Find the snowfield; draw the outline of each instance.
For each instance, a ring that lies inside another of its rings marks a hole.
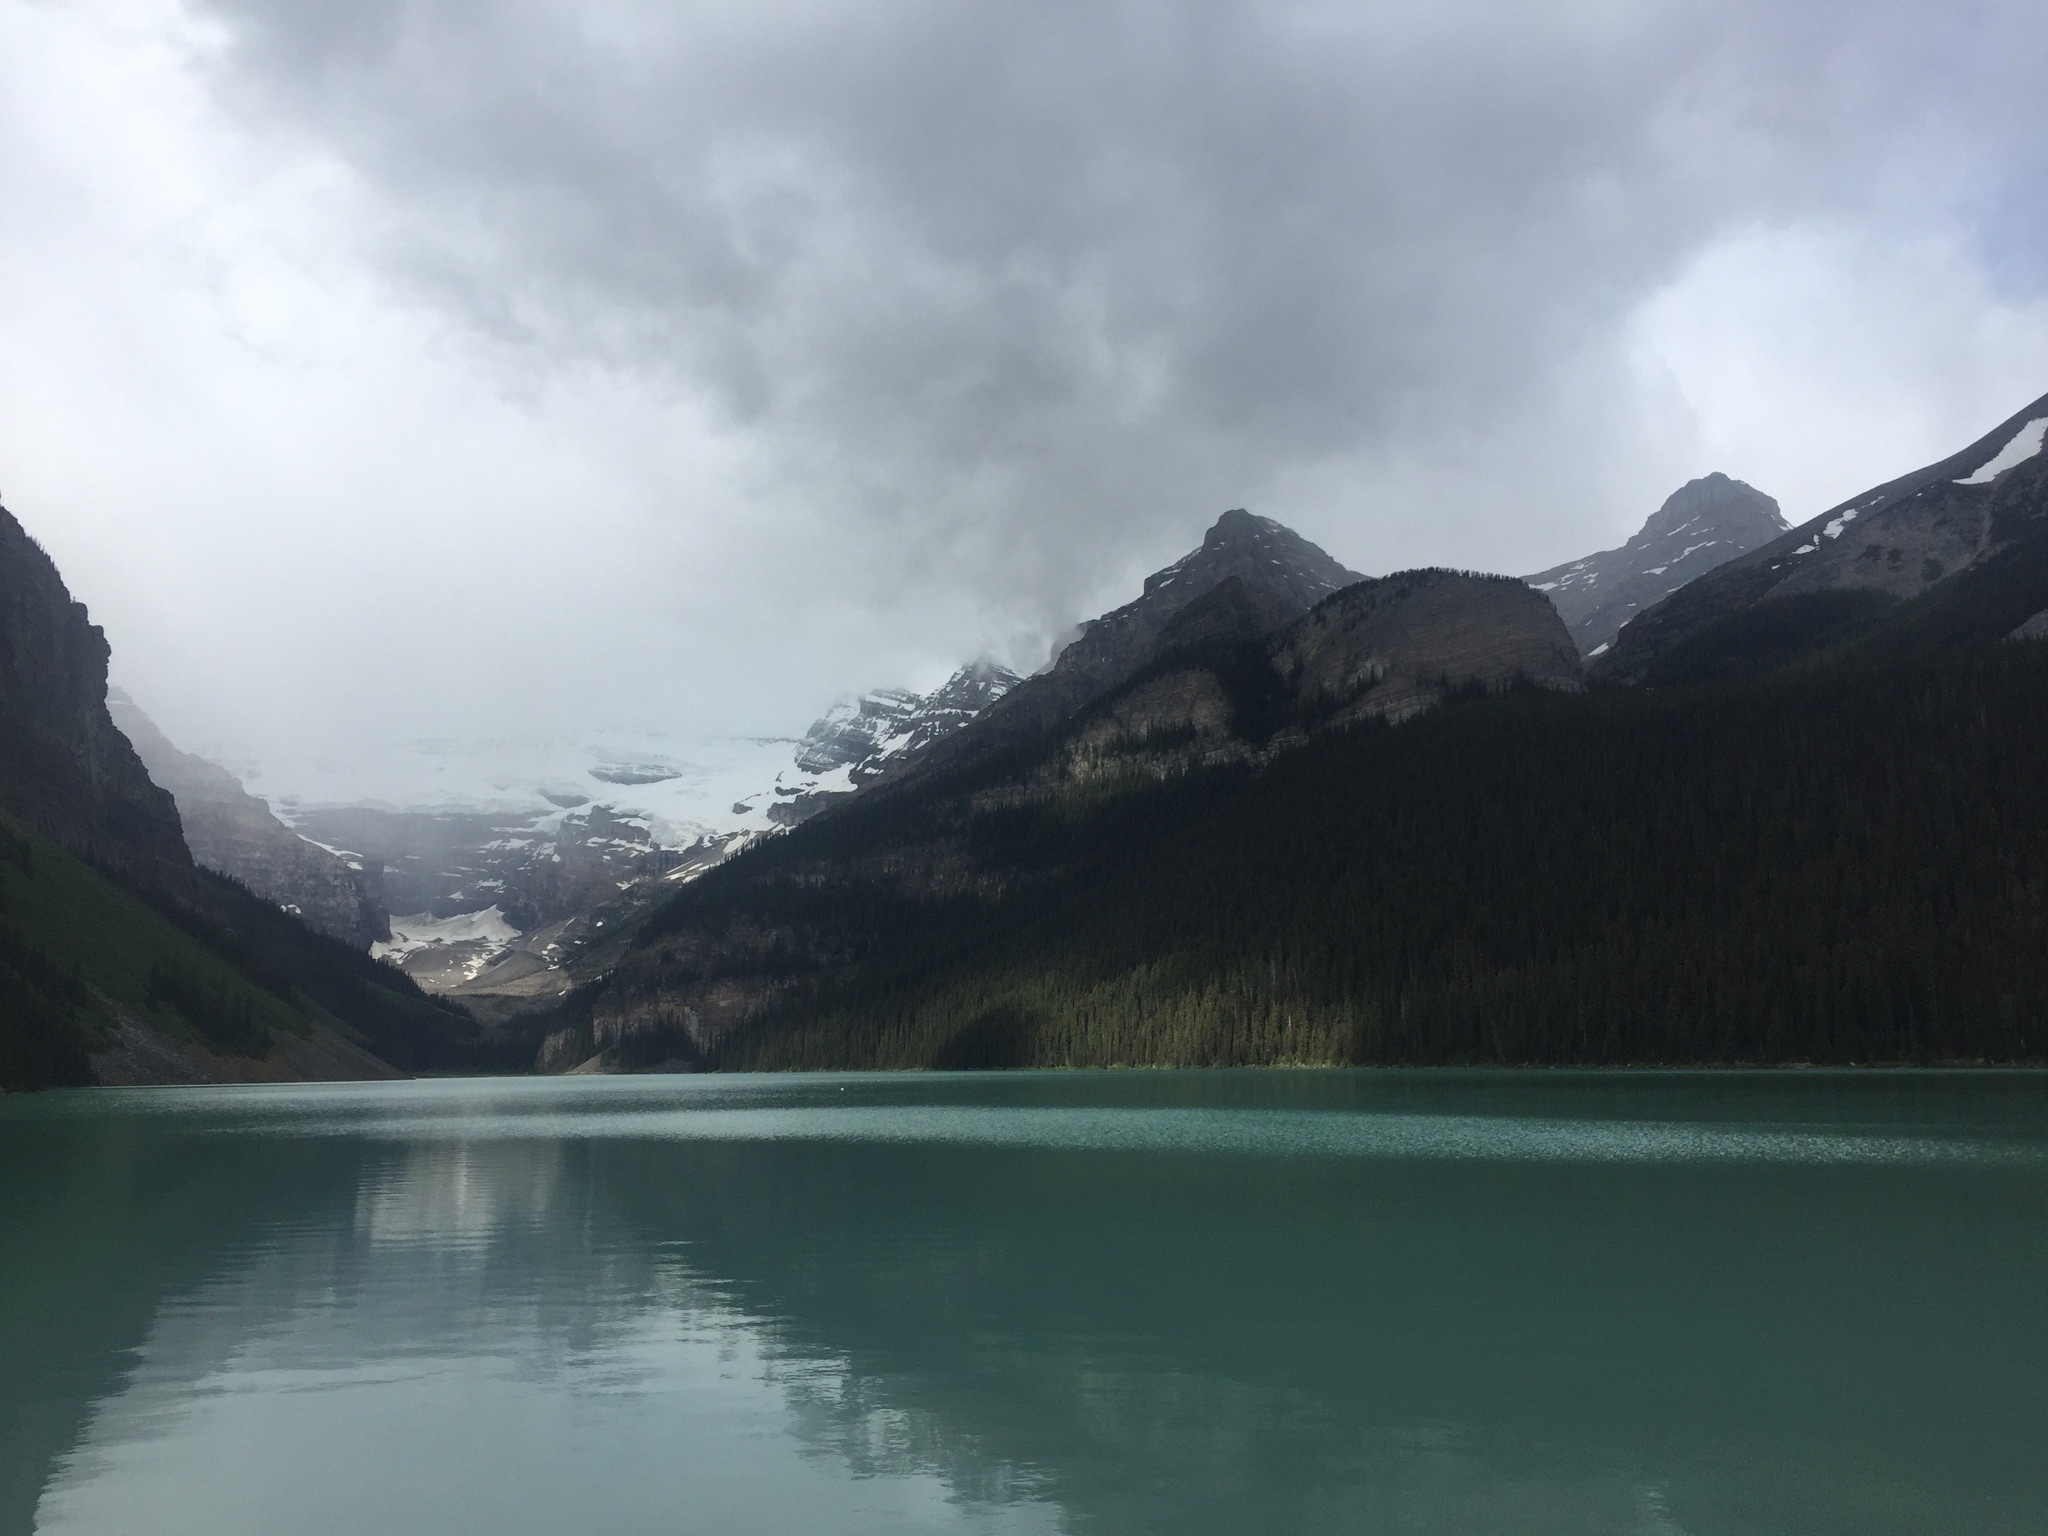
[[[470,943],[488,944],[500,948],[522,936],[521,931],[510,924],[497,906],[460,915],[438,920],[428,913],[391,917],[392,940],[373,944],[371,952],[374,958],[396,960],[430,946]]]
[[[2003,472],[2039,454],[2048,435],[2048,416],[2026,423],[1995,457],[1969,476],[1957,479],[1954,484],[1970,486],[1987,484]]]
[[[777,799],[840,786],[838,774],[805,773],[796,766],[799,738],[701,737],[621,732],[594,739],[550,738],[421,741],[356,761],[327,755],[315,763],[269,765],[251,784],[289,821],[298,807],[368,805],[395,810],[474,810],[531,815],[534,834],[551,839],[564,813],[594,805],[643,821],[661,844],[678,848],[706,838],[772,829],[768,811]]]

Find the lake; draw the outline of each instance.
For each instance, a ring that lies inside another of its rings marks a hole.
[[[85,1535],[909,1532],[1982,1533],[2048,1531],[2048,1075],[2027,1073],[1626,1073],[1277,1072],[538,1079],[67,1092],[0,1101],[0,1529]]]

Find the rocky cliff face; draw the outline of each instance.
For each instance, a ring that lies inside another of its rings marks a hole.
[[[179,750],[126,694],[112,689],[108,702],[110,717],[135,748],[154,782],[174,797],[191,853],[196,862],[234,878],[253,892],[298,915],[313,928],[361,949],[391,937],[381,892],[382,864],[373,869],[307,841],[278,819],[265,801],[249,793],[227,769]]]
[[[173,797],[152,782],[137,754],[109,717],[106,700],[109,648],[102,630],[90,622],[85,606],[73,601],[52,561],[5,508],[0,508],[0,807],[63,842],[107,862],[143,873],[189,871],[190,862]]]
[[[1447,690],[1475,685],[1497,689],[1520,680],[1569,691],[1583,686],[1580,657],[1557,611],[1521,580],[1423,569],[1359,584],[1327,600],[1284,633],[1274,646],[1273,667],[1301,703],[1332,705],[1333,724],[1374,716],[1401,721],[1437,703]]]
[[[1431,569],[1354,582],[1265,640],[1243,641],[1223,626],[1203,642],[1168,653],[1167,660],[1083,711],[1056,753],[1043,758],[1026,780],[980,793],[982,809],[1043,798],[1063,785],[1137,773],[1158,777],[1204,765],[1265,762],[1319,733],[1374,718],[1399,723],[1440,703],[1448,692],[1474,687],[1498,691],[1520,681],[1571,692],[1583,687],[1582,664],[1559,616],[1544,598],[1516,579]],[[1227,585],[1215,595],[1227,609],[1232,595]]]
[[[1626,544],[1524,578],[1532,587],[1549,595],[1583,656],[1602,654],[1623,624],[1691,581],[1779,536],[1788,527],[1775,500],[1744,483],[1717,472],[1681,486]]]
[[[823,775],[842,769],[854,769],[901,749],[911,732],[910,722],[923,698],[907,689],[884,688],[838,704],[811,725],[796,750],[795,765],[800,772]]]
[[[922,699],[909,718],[905,751],[919,752],[933,742],[959,731],[1020,684],[1022,680],[1017,673],[985,658],[960,669],[940,687]]]
[[[1876,610],[1888,603],[1919,598],[2024,546],[2032,547],[2048,536],[2048,397],[2043,397],[1961,452],[1909,475],[1871,489],[1700,578],[1626,624],[1596,666],[1596,675],[1624,682],[1657,681],[1681,652],[1795,612],[1797,599],[1829,598],[1835,606]]]

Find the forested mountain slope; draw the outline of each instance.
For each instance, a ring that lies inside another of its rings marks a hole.
[[[465,1014],[427,1000],[408,979],[190,861],[172,796],[154,784],[106,708],[108,645],[40,547],[0,508],[0,1090],[70,1083],[374,1076],[477,1060],[477,1029]]]
[[[1279,634],[1247,641],[1241,596],[1222,585],[1175,617],[1183,633],[1116,687],[1045,731],[853,803],[710,874],[653,917],[608,981],[562,1028],[617,1065],[664,1060],[733,1068],[1309,1062],[1558,1062],[2033,1061],[2048,1056],[2048,645],[2022,638],[2048,627],[2048,536],[2042,456],[2026,454],[2038,407],[1944,464],[1884,488],[1688,588],[1627,627],[1591,690],[1549,662],[1570,638],[1526,624],[1523,584],[1423,572],[1339,591]],[[1854,525],[1879,552],[1846,547]]]
[[[1684,689],[1472,697],[1400,726],[1371,724],[1324,736],[1272,761],[1005,804],[967,783],[905,801],[874,800],[748,854],[680,896],[652,925],[613,985],[643,987],[637,1022],[668,1037],[637,1052],[742,1068],[1308,1062],[1699,1062],[2040,1060],[2048,1040],[2048,646],[2016,644]],[[716,1001],[743,1000],[724,1035],[704,1030]]]
[[[1520,581],[1444,571],[1415,571],[1341,588],[1273,636],[1247,635],[1242,585],[1229,579],[1178,611],[1156,658],[1110,692],[1036,736],[868,794],[717,872],[651,920],[587,1012],[587,1050],[709,1050],[766,1011],[810,1005],[847,979],[866,932],[882,947],[914,942],[915,913],[935,902],[948,923],[977,914],[1002,927],[1025,911],[1014,902],[1075,867],[1035,846],[1041,832],[1063,849],[1073,826],[1088,825],[1090,842],[1121,839],[1156,816],[1155,803],[1182,781],[1233,769],[1258,771],[1323,735],[1369,722],[1409,719],[1462,690],[1572,691],[1581,687],[1578,655],[1552,606]],[[567,1042],[554,1046],[551,1060],[571,1055]]]

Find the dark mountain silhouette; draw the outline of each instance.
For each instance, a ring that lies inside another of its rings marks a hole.
[[[1576,650],[1556,610],[1520,581],[1419,571],[1342,587],[1273,631],[1271,595],[1225,578],[1145,625],[1137,643],[1037,713],[999,733],[994,709],[957,737],[977,750],[925,764],[710,872],[651,916],[608,976],[550,1019],[552,1062],[738,1068],[976,1067],[1309,1062],[1541,1062],[2034,1061],[2048,1053],[2048,648],[2008,637],[2048,630],[2048,570],[2026,415],[1965,453],[1691,584],[1623,629],[1611,659],[1647,658],[1646,686],[1579,687]],[[1854,527],[1879,548],[1830,561],[1838,583],[1769,590]],[[1930,544],[1959,551],[1954,568],[1910,570],[1886,552]]]
[[[191,865],[172,795],[154,784],[129,741],[113,724],[106,705],[109,644],[82,604],[73,601],[50,557],[5,508],[0,506],[0,722],[0,810],[67,847],[156,879],[176,879]]]

